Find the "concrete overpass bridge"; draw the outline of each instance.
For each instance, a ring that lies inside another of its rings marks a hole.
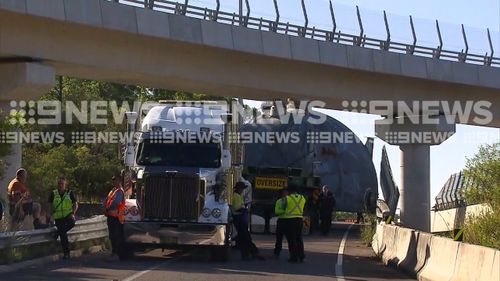
[[[431,101],[467,102],[483,100],[490,103],[491,121],[482,125],[500,127],[500,59],[492,57],[446,51],[439,47],[435,49],[364,37],[364,34],[354,35],[344,34],[335,30],[325,31],[314,27],[285,24],[275,20],[256,19],[249,16],[206,9],[164,0],[126,1],[129,5],[103,0],[0,0],[0,101],[35,99],[53,86],[55,75],[60,75],[153,87],[175,89],[260,100],[288,97],[311,100],[323,100],[330,109],[345,109],[345,101],[378,100],[391,101],[396,107],[398,102]],[[391,142],[386,139],[390,143],[401,145],[405,162],[402,197],[412,198],[417,205],[409,207],[414,215],[405,215],[403,198],[403,220],[407,219],[409,225],[425,230],[429,228],[429,219],[420,224],[422,212],[430,209],[429,194],[429,144]],[[396,126],[377,124],[377,132],[409,130],[423,130],[419,125]],[[454,132],[454,125],[440,119],[440,123],[424,130]],[[472,112],[468,119],[456,119],[457,123],[478,124],[476,117],[483,117]],[[432,114],[423,109],[421,115]],[[394,113],[389,119],[399,117]],[[445,109],[438,105],[442,114]]]

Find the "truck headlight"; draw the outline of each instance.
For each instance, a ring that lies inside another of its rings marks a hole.
[[[202,211],[202,213],[201,213],[203,217],[207,218],[210,217],[211,213],[212,213],[210,209],[206,208],[205,207]]]
[[[216,208],[214,209],[213,209],[211,213],[214,218],[218,218],[220,217],[222,213],[220,209]]]

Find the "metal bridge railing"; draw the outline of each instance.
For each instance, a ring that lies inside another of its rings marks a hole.
[[[220,11],[220,0],[215,0],[216,8],[212,9],[190,5],[188,0],[181,2],[162,0],[108,0],[127,5],[137,6],[164,12],[233,25],[237,25],[255,29],[326,41],[394,52],[411,55],[417,55],[437,59],[441,59],[488,66],[500,67],[500,58],[494,56],[494,50],[489,29],[487,29],[487,37],[491,53],[482,55],[470,53],[465,29],[462,24],[462,33],[465,48],[460,52],[443,49],[443,43],[439,23],[436,19],[436,30],[439,40],[439,45],[435,48],[419,45],[412,17],[409,17],[409,23],[412,33],[413,42],[410,44],[392,41],[389,22],[384,10],[384,22],[387,35],[385,39],[370,38],[364,32],[363,22],[359,8],[356,8],[360,34],[355,35],[342,32],[338,30],[333,5],[330,0],[330,13],[333,26],[331,30],[318,29],[314,26],[309,26],[309,20],[304,0],[301,1],[304,19],[304,26],[281,22],[277,0],[273,0],[276,18],[272,20],[250,16],[251,7],[248,0],[245,0],[246,14]]]
[[[0,250],[9,247],[19,247],[32,245],[54,241],[54,236],[56,232],[55,226],[50,228],[41,230],[34,230],[11,232],[6,232],[0,233]],[[105,238],[108,236],[108,229],[105,217],[101,215],[93,218],[77,221],[75,227],[67,234],[70,242],[78,242],[96,239]]]

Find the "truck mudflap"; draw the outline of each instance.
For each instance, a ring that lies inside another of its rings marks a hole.
[[[186,223],[180,224],[174,224],[159,222],[125,222],[124,229],[125,242],[135,244],[155,244],[159,246],[224,246],[228,240],[226,229],[226,225],[202,224],[190,224]]]

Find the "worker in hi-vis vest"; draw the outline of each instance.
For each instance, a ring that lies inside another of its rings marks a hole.
[[[280,192],[280,198],[276,201],[275,208],[275,215],[278,217],[276,227],[276,238],[275,243],[274,254],[275,258],[279,258],[281,250],[282,250],[282,245],[283,237],[285,234],[283,226],[283,216],[284,218],[287,202],[288,190],[283,188]]]
[[[48,201],[52,207],[52,216],[55,222],[57,229],[57,236],[59,236],[63,252],[63,259],[70,259],[70,250],[67,232],[75,226],[75,214],[78,208],[77,198],[73,191],[66,189],[66,178],[62,176],[58,178],[57,189],[54,189],[50,195]]]
[[[303,262],[305,258],[303,239],[302,235],[303,221],[303,213],[306,200],[304,196],[298,194],[298,187],[293,185],[289,185],[288,190],[290,194],[286,198],[286,202],[280,206],[276,206],[275,211],[282,221],[281,225],[288,242],[288,246],[290,255],[288,261],[293,263],[298,262]]]
[[[250,233],[248,229],[248,213],[244,205],[244,200],[242,195],[243,191],[247,186],[243,182],[237,182],[235,185],[231,207],[231,211],[233,219],[233,223],[236,229],[237,233],[237,244],[241,251],[241,255],[243,260],[250,260],[254,259],[263,260],[265,259],[259,255],[259,252],[256,246],[253,242]]]
[[[123,222],[124,224],[126,204],[125,193],[122,184],[123,181],[121,175],[116,174],[112,179],[113,183],[113,189],[108,194],[105,204],[105,216],[107,217],[107,221],[110,243],[111,241],[112,254],[110,258],[112,260],[120,259],[125,257],[126,252],[123,247],[124,233]]]

